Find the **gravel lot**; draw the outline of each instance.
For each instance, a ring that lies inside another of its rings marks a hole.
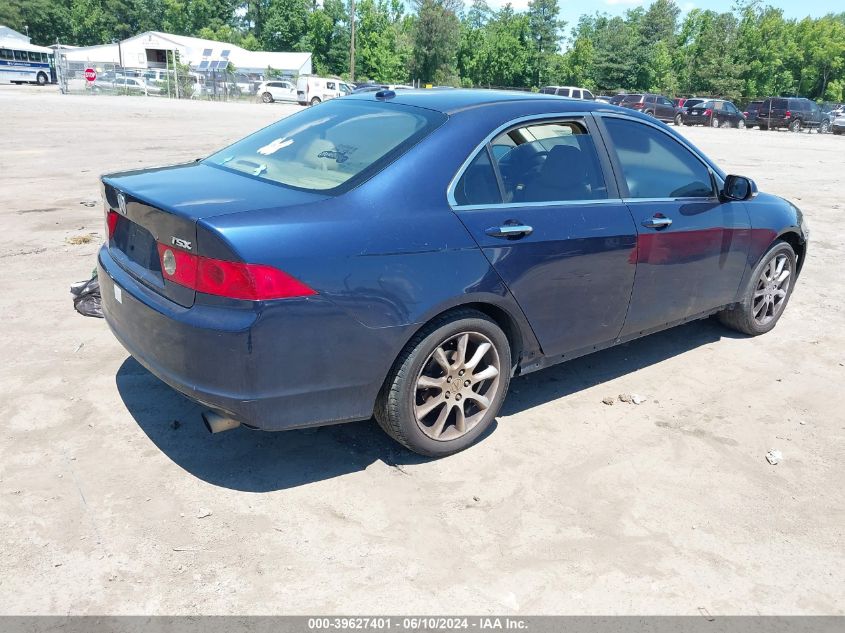
[[[0,400],[0,595],[4,614],[582,613],[611,614],[815,614],[845,614],[845,415],[842,398],[845,385],[845,179],[842,168],[845,139],[828,135],[683,128],[683,132],[729,171],[754,177],[760,188],[792,199],[806,212],[813,233],[808,262],[784,318],[773,333],[756,339],[740,338],[710,321],[695,323],[515,380],[497,426],[477,447],[438,462],[419,459],[391,443],[372,422],[277,434],[236,431],[212,437],[202,428],[198,408],[169,389],[129,358],[102,321],[75,314],[67,286],[90,275],[104,227],[97,177],[101,172],[194,159],[298,108],[293,106],[180,102],[129,97],[62,97],[53,91],[5,86],[0,88],[2,167],[0,171],[0,262],[2,266]],[[601,399],[623,393],[643,394],[646,403],[603,405]],[[770,448],[781,449],[784,461],[773,467],[763,458]]]

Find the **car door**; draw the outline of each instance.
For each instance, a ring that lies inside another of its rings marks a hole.
[[[622,328],[634,279],[636,231],[630,212],[619,196],[606,154],[591,115],[576,117],[555,117],[516,124],[496,135],[473,157],[450,190],[450,203],[522,308],[547,356],[559,356],[614,340]]]
[[[665,97],[657,97],[657,118],[664,120],[670,120],[674,119],[675,107],[669,99]]]
[[[600,117],[603,133],[607,140],[615,171],[620,176],[618,185],[635,221],[638,234],[636,279],[622,336],[634,335],[684,319],[733,302],[745,269],[751,231],[747,208],[743,202],[722,202],[716,192],[717,178],[708,165],[675,135],[647,122],[607,114]]]

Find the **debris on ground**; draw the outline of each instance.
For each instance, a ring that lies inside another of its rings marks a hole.
[[[205,518],[212,515],[212,513],[209,509],[201,508],[200,508],[197,514],[197,518],[200,519]]]
[[[97,204],[97,202],[93,200],[88,200],[86,201],[82,201],[78,204],[80,204],[86,207],[95,207]]]
[[[618,398],[621,402],[626,403],[632,403],[632,396],[629,394],[619,394]]]
[[[75,283],[71,286],[70,291],[73,296],[73,301],[74,307],[78,312],[84,316],[103,318],[100,289],[96,269],[94,269],[91,279]]]
[[[611,406],[614,405],[615,401],[614,397],[609,396],[602,399],[603,404]]]
[[[776,449],[771,449],[765,456],[767,461],[772,465],[777,465],[783,458],[781,451]]]
[[[800,420],[802,421],[799,421],[799,425],[806,425],[806,422],[804,420]]]
[[[71,245],[81,245],[91,243],[95,238],[90,234],[84,234],[70,237],[66,239],[66,242]]]
[[[637,405],[641,404],[646,401],[646,398],[642,396],[636,394],[632,394],[631,397],[632,402]]]

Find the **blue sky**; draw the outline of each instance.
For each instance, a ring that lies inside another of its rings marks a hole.
[[[582,14],[599,11],[614,15],[620,15],[630,8],[642,5],[647,7],[652,0],[558,0],[561,11],[561,18],[567,21],[566,34]],[[845,11],[845,2],[834,0],[768,0],[765,4],[782,8],[787,18],[802,18],[808,16],[817,17],[828,13]],[[685,12],[693,8],[710,9],[718,11],[730,11],[733,5],[733,0],[676,0],[678,4]],[[510,0],[516,10],[523,10],[528,6],[528,0]],[[507,0],[487,0],[492,7],[498,8],[506,4]],[[469,6],[469,0],[464,3]]]

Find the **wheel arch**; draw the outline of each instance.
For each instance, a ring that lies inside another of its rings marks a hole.
[[[775,241],[783,241],[789,244],[792,248],[796,255],[797,263],[796,277],[800,275],[804,262],[807,244],[795,230],[786,230],[777,237]]]
[[[391,365],[391,369],[409,343],[417,334],[421,330],[434,321],[455,312],[466,309],[476,310],[493,320],[503,331],[508,340],[511,352],[513,375],[519,375],[523,362],[536,360],[542,353],[539,343],[526,319],[519,311],[518,306],[506,307],[497,301],[492,301],[486,298],[468,298],[464,301],[442,307],[407,330],[403,341],[396,354],[396,358]],[[388,371],[385,380],[390,376]]]

